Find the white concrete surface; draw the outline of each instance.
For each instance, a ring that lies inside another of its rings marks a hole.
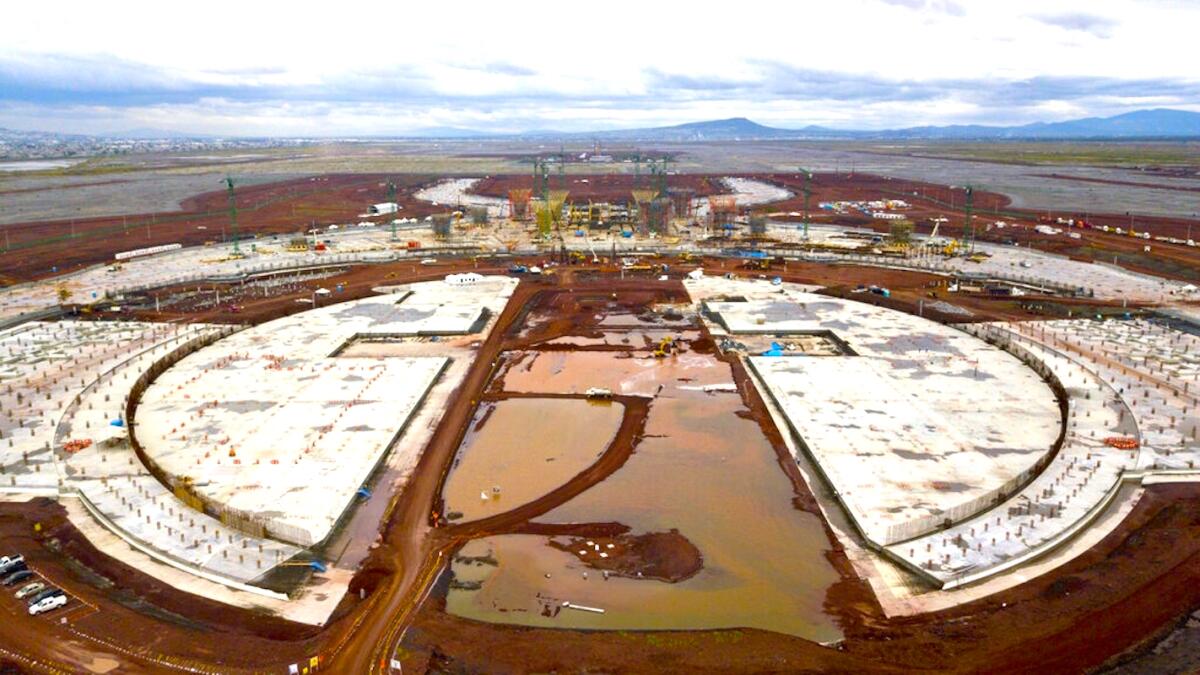
[[[51,450],[59,424],[72,401],[102,374],[115,368],[132,356],[168,341],[176,341],[203,334],[206,327],[127,322],[96,322],[65,321],[55,323],[33,322],[0,333],[0,489],[19,491],[36,488],[56,489],[60,477]],[[109,431],[109,420],[120,418],[122,396],[118,395],[106,408],[112,417],[87,432],[94,438]]]
[[[167,565],[249,593],[279,598],[278,594],[248,585],[278,564],[298,554],[297,548],[243,535],[206,515],[190,510],[148,472],[129,445],[126,427],[112,424],[124,422],[124,409],[132,385],[155,363],[194,341],[230,330],[221,326],[130,323],[63,322],[52,324],[28,324],[3,335],[16,349],[5,362],[7,384],[27,395],[45,391],[50,397],[32,396],[26,404],[48,409],[47,423],[17,427],[31,433],[3,454],[9,492],[78,496],[87,507],[88,516],[130,545]],[[26,451],[39,462],[32,472],[24,459]],[[82,440],[90,444],[80,450],[68,449]],[[32,444],[39,448],[31,452],[23,448]]]
[[[517,281],[504,277],[490,277],[474,285],[456,286],[439,281],[414,284],[403,291],[313,310],[250,328],[191,355],[160,376],[146,392],[137,413],[137,435],[150,458],[172,476],[191,478],[197,492],[211,501],[265,523],[270,536],[307,546],[324,540],[413,415],[448,362],[444,356],[338,358],[334,354],[356,338],[381,339],[434,334],[466,334],[482,329],[483,305],[508,299]]]
[[[724,288],[725,294],[750,296],[746,302],[705,301],[708,313],[733,336],[751,334],[786,335],[830,331],[853,351],[854,356],[752,356],[747,361],[788,416],[789,421],[867,538],[881,545],[907,539],[970,516],[1029,477],[1052,448],[1061,428],[1061,416],[1052,390],[1020,360],[976,338],[928,320],[871,305],[802,292],[785,284],[763,297],[762,283],[721,279],[686,283],[694,298],[705,293],[704,288]]]
[[[1196,398],[1193,392],[1200,374],[1200,338],[1146,321],[1062,321],[976,326],[974,331],[1009,344],[1009,348],[1025,352],[1051,370],[1070,395],[1067,439],[1052,463],[1030,483],[995,508],[946,530],[887,547],[889,554],[948,588],[988,579],[1012,567],[1025,566],[1084,535],[1098,519],[1103,519],[1124,486],[1163,481],[1200,481],[1200,444],[1197,440]],[[1139,447],[1125,450],[1108,444],[1105,439],[1132,439]]]

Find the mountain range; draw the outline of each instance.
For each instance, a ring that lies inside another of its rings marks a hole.
[[[637,142],[680,142],[824,139],[829,140],[955,140],[1150,139],[1200,139],[1200,113],[1173,109],[1146,109],[1109,117],[1092,117],[1052,123],[1041,122],[1011,126],[968,125],[924,126],[879,130],[838,129],[814,125],[797,128],[782,128],[763,125],[742,117],[657,127],[583,132],[537,131],[507,134],[448,127],[433,127],[407,134],[362,138],[373,140],[388,138],[428,139],[565,140],[595,140]],[[92,136],[46,132],[14,131],[0,128],[0,143],[43,141],[54,139],[173,139],[213,139],[210,135],[146,129],[131,130],[126,134],[117,133]]]
[[[679,142],[745,140],[824,139],[1000,140],[1015,139],[1123,139],[1146,138],[1200,138],[1200,113],[1174,109],[1152,109],[1136,111],[1106,118],[1094,117],[1052,123],[1040,122],[1015,126],[962,125],[912,127],[882,130],[837,129],[813,125],[791,129],[766,126],[743,117],[650,128],[577,133],[537,132],[519,135],[526,138],[567,138],[618,141],[675,141]]]

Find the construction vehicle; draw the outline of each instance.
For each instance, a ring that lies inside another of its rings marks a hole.
[[[653,354],[655,358],[663,358],[671,354],[675,353],[676,347],[675,342],[675,338],[671,337],[663,337]]]
[[[980,252],[976,252],[967,257],[968,262],[981,263],[988,259],[989,256],[985,254]]]

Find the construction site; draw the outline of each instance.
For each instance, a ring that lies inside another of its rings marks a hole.
[[[1029,672],[1109,672],[1175,652],[1200,605],[1200,252],[1186,217],[1021,209],[1003,192],[846,171],[683,172],[674,153],[621,150],[607,173],[562,152],[522,153],[523,170],[490,174],[332,173],[272,181],[231,176],[168,211],[5,223],[0,282],[0,573],[27,571],[67,596],[63,607],[35,615],[7,591],[0,665],[25,672],[377,673],[426,672]]]

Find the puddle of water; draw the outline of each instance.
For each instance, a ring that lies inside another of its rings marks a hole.
[[[461,447],[444,489],[445,513],[462,512],[461,522],[499,514],[534,500],[563,484],[595,462],[612,440],[622,420],[624,409],[622,405],[608,402],[598,403],[574,399],[510,399],[482,405]],[[494,493],[493,486],[500,487],[500,493]]]
[[[629,395],[654,396],[661,386],[682,390],[710,385],[733,383],[729,367],[709,356],[686,352],[660,359],[649,357],[620,357],[610,352],[524,352],[508,354],[512,358],[502,375],[505,391],[537,393],[584,393],[591,387],[607,388],[616,393]]]
[[[827,590],[840,577],[825,557],[830,544],[819,516],[793,508],[794,490],[757,423],[736,416],[744,405],[735,393],[704,393],[672,377],[679,368],[691,374],[712,372],[712,381],[729,381],[729,367],[709,356],[691,355],[697,361],[689,366],[649,367],[602,353],[562,354],[567,363],[554,375],[550,362],[529,379],[508,377],[509,388],[577,386],[579,376],[555,381],[565,373],[604,375],[623,382],[633,375],[639,388],[666,386],[652,404],[645,437],[625,466],[602,483],[537,520],[552,523],[619,522],[631,527],[634,534],[676,529],[700,550],[705,565],[697,575],[678,583],[612,577],[606,580],[595,569],[588,572],[574,556],[551,548],[546,537],[527,535],[495,536],[471,543],[472,555],[492,554],[497,564],[454,563],[455,577],[480,582],[479,590],[450,590],[447,602],[451,613],[484,621],[573,628],[624,629],[686,629],[752,627],[786,633],[821,642],[838,640],[842,633],[823,607]],[[606,609],[603,615],[561,608],[562,601]]]
[[[546,345],[595,346],[600,345],[626,347],[632,349],[641,349],[657,345],[660,340],[667,337],[675,337],[679,335],[679,331],[631,330],[626,331],[605,331],[598,337],[566,336],[545,342]]]

